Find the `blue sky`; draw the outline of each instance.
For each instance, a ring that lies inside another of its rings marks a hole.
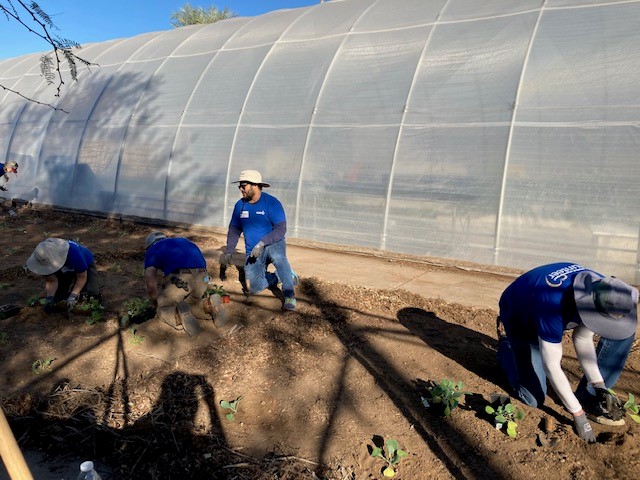
[[[134,36],[141,33],[173,29],[170,23],[172,13],[178,10],[187,2],[195,7],[204,7],[215,6],[221,9],[227,7],[240,16],[255,16],[274,10],[300,7],[318,4],[321,0],[227,0],[219,3],[215,1],[182,0],[35,0],[53,20],[59,30],[55,32],[61,37],[70,39],[82,45],[84,44]],[[36,36],[27,32],[25,28],[14,21],[7,21],[4,15],[0,15],[0,59],[49,50],[48,44]],[[0,1],[5,6],[7,1]]]

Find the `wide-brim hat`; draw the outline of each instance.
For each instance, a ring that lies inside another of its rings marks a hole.
[[[263,182],[262,176],[260,172],[255,170],[245,170],[240,172],[240,175],[238,180],[230,183],[235,183],[248,182],[253,184],[260,185],[263,187],[270,187],[270,183]]]
[[[26,266],[32,272],[38,275],[49,275],[61,269],[65,263],[69,249],[69,244],[66,240],[58,238],[48,238],[36,246],[31,256],[27,259]]]
[[[603,277],[591,271],[582,271],[575,276],[573,281],[574,297],[579,316],[586,327],[602,337],[613,340],[620,340],[628,338],[635,333],[638,322],[637,318],[638,290],[615,277]]]

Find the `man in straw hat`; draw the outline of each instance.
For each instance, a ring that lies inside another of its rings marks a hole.
[[[81,294],[100,299],[99,287],[97,277],[97,272],[94,261],[94,256],[90,250],[83,245],[74,241],[57,238],[48,238],[42,242],[38,244],[31,256],[27,259],[26,266],[33,273],[44,277],[45,283],[46,301],[44,308],[47,313],[52,313],[55,309],[54,305],[61,301],[66,300],[67,310],[72,310]]]
[[[580,265],[563,262],[538,267],[517,278],[503,293],[499,302],[500,312],[498,319],[498,360],[517,396],[525,403],[534,407],[543,405],[546,394],[546,381],[547,377],[565,407],[573,416],[576,431],[583,440],[594,443],[596,439],[587,417],[595,422],[608,425],[624,425],[624,410],[618,397],[608,390],[614,386],[625,364],[635,337],[637,321],[638,290],[615,277],[606,277]],[[563,333],[567,330],[573,330],[573,344],[584,375],[575,393],[561,367]],[[594,333],[600,336],[597,351],[593,343]]]
[[[241,234],[244,234],[246,257],[245,272],[251,294],[256,294],[268,288],[282,301],[282,308],[287,311],[296,310],[296,301],[294,288],[298,283],[298,276],[293,272],[286,255],[286,244],[285,237],[287,225],[284,209],[279,200],[263,191],[270,184],[263,181],[261,173],[254,170],[245,170],[240,173],[239,179],[233,183],[237,183],[242,197],[235,205],[228,229],[226,248],[220,259],[221,264],[232,265],[232,256]],[[270,263],[274,265],[276,273],[268,272],[267,267]],[[281,281],[282,291],[277,287]]]
[[[164,233],[156,231],[149,234],[145,241],[145,282],[148,295],[153,304],[157,308],[156,317],[175,329],[183,329],[191,336],[197,335],[201,330],[198,320],[218,320],[217,326],[222,322],[220,305],[213,305],[205,293],[208,287],[209,278],[206,267],[206,261],[199,247],[188,239],[179,237],[168,238]]]

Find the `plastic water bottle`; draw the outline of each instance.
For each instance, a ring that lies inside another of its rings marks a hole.
[[[100,476],[94,469],[94,465],[92,461],[84,461],[80,466],[80,473],[77,480],[101,480]]]

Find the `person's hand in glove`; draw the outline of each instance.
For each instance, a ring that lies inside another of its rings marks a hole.
[[[618,397],[603,386],[595,388],[597,398],[601,408],[604,413],[613,420],[619,420],[624,417],[625,413],[624,407],[622,402]]]
[[[45,298],[45,302],[43,306],[45,313],[50,314],[54,312],[55,310],[54,296],[49,296]]]
[[[254,247],[251,252],[250,257],[256,258],[260,257],[265,245],[262,241],[259,241]]]
[[[596,438],[594,433],[585,413],[583,412],[579,415],[574,415],[574,424],[576,432],[579,436],[582,439],[589,443],[596,443]]]
[[[74,307],[77,301],[78,295],[78,294],[71,293],[67,299],[66,302],[67,310],[69,311],[73,310]]]

